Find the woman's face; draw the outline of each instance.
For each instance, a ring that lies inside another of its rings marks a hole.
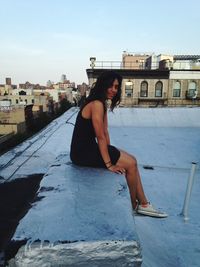
[[[108,87],[107,94],[107,99],[111,99],[112,100],[116,95],[118,91],[119,85],[119,83],[117,79],[115,79],[111,87],[109,89]]]

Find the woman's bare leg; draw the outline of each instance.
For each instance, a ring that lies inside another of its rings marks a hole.
[[[136,174],[138,183],[137,186],[137,196],[136,196],[140,203],[141,204],[146,204],[148,201],[145,195],[143,187],[141,180],[141,179],[138,168],[137,163],[136,162]]]
[[[137,162],[135,158],[131,155],[130,156],[127,152],[120,150],[120,157],[117,163],[117,165],[118,165],[124,168],[126,172],[126,178],[130,193],[132,204],[133,208],[136,208],[137,202],[138,200],[140,204],[145,204],[148,202],[144,192],[140,176],[139,171],[137,166]]]

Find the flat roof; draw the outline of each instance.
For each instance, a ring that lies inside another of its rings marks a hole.
[[[136,156],[138,163],[146,195],[152,204],[168,213],[169,217],[165,220],[141,216],[135,216],[136,229],[141,243],[143,258],[143,266],[148,267],[152,266],[156,267],[181,266],[199,266],[200,251],[199,249],[200,237],[199,233],[200,225],[199,200],[200,190],[200,170],[198,164],[195,174],[193,187],[188,211],[189,220],[186,222],[181,214],[183,207],[187,183],[191,168],[191,162],[200,162],[199,145],[200,147],[200,108],[116,108],[114,113],[109,112],[108,118],[110,135],[112,144]],[[28,175],[34,173],[45,173],[54,160],[62,155],[69,155],[71,136],[78,109],[73,108],[51,123],[39,133],[15,148],[0,157],[1,166],[0,177],[0,182],[9,181],[23,175]]]

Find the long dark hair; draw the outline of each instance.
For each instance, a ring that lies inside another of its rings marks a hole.
[[[111,101],[110,110],[113,111],[113,110],[120,102],[121,95],[121,91],[122,77],[117,73],[113,71],[105,71],[98,77],[91,90],[89,95],[86,99],[82,107],[82,108],[87,104],[92,101],[96,100],[100,100],[104,105],[104,109],[106,110],[106,104],[107,92],[108,88],[112,87],[114,80],[117,79],[119,83],[119,85],[117,93],[113,99]]]

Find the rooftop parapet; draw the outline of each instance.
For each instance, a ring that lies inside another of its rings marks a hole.
[[[136,232],[129,195],[124,176],[114,175],[105,170],[79,167],[74,167],[66,156],[61,156],[51,167],[41,182],[39,194],[36,198],[41,200],[36,202],[33,207],[20,223],[14,236],[13,241],[18,242],[28,241],[20,249],[14,259],[11,260],[10,264],[15,262],[15,266],[24,266],[28,261],[31,266],[44,266],[45,263],[49,263],[53,266],[134,266],[140,266],[142,261],[139,241]]]

